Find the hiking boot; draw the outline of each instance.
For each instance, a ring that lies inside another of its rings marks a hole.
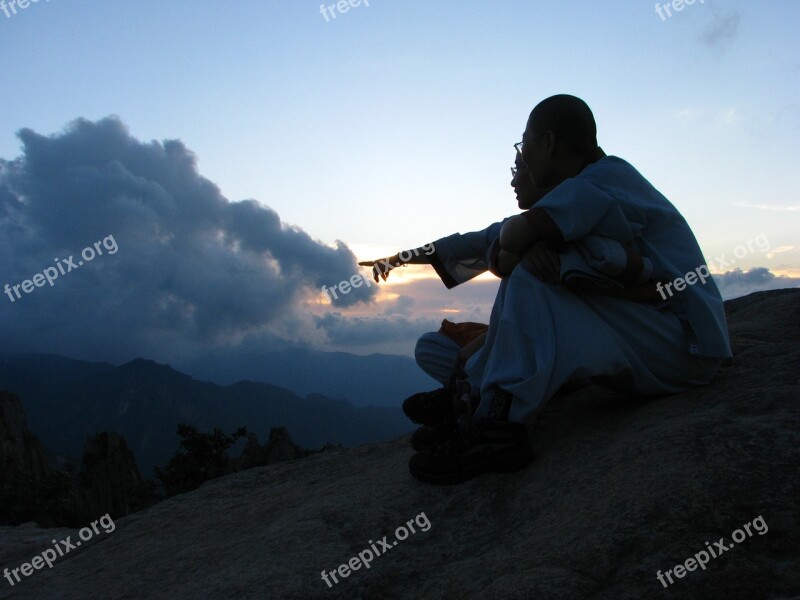
[[[405,400],[402,405],[404,413],[413,423],[429,426],[436,426],[453,417],[453,398],[452,393],[444,387],[433,391],[414,394]]]
[[[455,434],[457,430],[453,423],[448,424],[444,423],[436,426],[423,426],[414,431],[411,435],[410,440],[410,445],[415,451],[420,452],[430,450],[452,438]]]
[[[468,428],[457,430],[452,437],[432,449],[419,452],[412,456],[409,463],[410,472],[415,478],[427,483],[444,485],[461,483],[483,473],[500,472],[514,472],[526,466],[534,459],[526,425],[484,417],[472,423]]]

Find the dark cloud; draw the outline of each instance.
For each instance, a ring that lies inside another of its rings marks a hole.
[[[386,340],[398,343],[413,341],[426,331],[437,331],[441,323],[441,318],[418,317],[413,319],[405,316],[355,317],[346,317],[336,312],[329,312],[324,315],[313,317],[317,327],[325,331],[331,343],[345,345],[373,344]]]
[[[764,267],[757,267],[744,272],[738,268],[720,275],[713,276],[722,296],[726,300],[746,295],[752,292],[787,288],[800,287],[800,278],[792,278],[785,276],[777,276]]]
[[[712,21],[700,36],[701,42],[710,47],[715,47],[733,40],[737,34],[740,22],[740,14],[736,11],[726,14],[722,14],[711,5],[711,15]]]
[[[11,302],[7,295],[0,296],[0,327],[4,350],[43,351],[120,361],[137,355],[158,356],[234,340],[248,333],[264,331],[293,315],[302,299],[319,296],[321,285],[346,279],[359,272],[354,255],[342,241],[334,249],[315,240],[300,228],[283,223],[273,210],[250,200],[231,203],[216,186],[198,173],[194,155],[178,140],[144,143],[132,137],[118,118],[108,118],[95,122],[79,119],[58,135],[44,137],[27,128],[19,132],[23,155],[12,161],[0,160],[0,286],[18,284],[73,254],[76,265],[84,248],[111,236],[119,251],[104,253],[85,265]],[[340,307],[371,300],[376,288],[361,287],[333,302]]]

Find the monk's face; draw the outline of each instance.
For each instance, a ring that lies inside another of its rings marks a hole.
[[[523,135],[522,157],[526,165],[533,186],[539,188],[546,188],[557,184],[557,168],[554,151],[555,135],[552,131],[540,132],[534,132],[529,123]]]
[[[563,138],[558,137],[553,130],[537,130],[532,123],[536,108],[529,119],[523,136],[522,157],[527,165],[531,180],[535,189],[548,189],[558,185],[567,179],[576,176],[588,165],[606,156],[596,144],[596,140],[592,142],[595,146],[586,143],[578,144],[569,142]]]
[[[524,162],[518,152],[515,159],[515,166],[517,170],[516,175],[512,178],[511,183],[515,193],[519,208],[523,210],[529,209],[534,203],[538,199],[536,194],[534,194],[534,187]]]

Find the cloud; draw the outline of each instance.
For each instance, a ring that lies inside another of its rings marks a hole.
[[[706,124],[711,122],[715,122],[724,126],[731,126],[738,125],[745,122],[746,118],[737,107],[712,107],[706,108],[686,107],[677,110],[674,114],[677,119],[681,121],[692,122],[701,122]]]
[[[756,291],[800,287],[800,278],[794,278],[786,276],[777,276],[764,267],[757,267],[744,272],[738,268],[720,275],[713,276],[723,298],[727,300],[746,295]]]
[[[372,345],[387,341],[398,343],[407,342],[415,340],[425,331],[437,331],[441,323],[441,318],[418,317],[413,319],[406,316],[346,317],[337,312],[328,312],[321,316],[314,317],[317,327],[324,330],[332,344],[353,346],[364,345]]]
[[[793,212],[800,211],[800,205],[792,205],[786,206],[778,205],[756,204],[749,203],[743,202],[735,203],[737,207],[749,208],[763,210],[785,212]]]
[[[58,135],[42,136],[27,128],[19,132],[23,155],[13,160],[0,160],[0,286],[19,284],[72,255],[77,265],[82,249],[112,235],[119,248],[59,277],[52,287],[46,284],[12,302],[6,294],[0,295],[0,326],[5,351],[42,351],[114,361],[139,356],[160,356],[233,341],[253,332],[267,332],[297,315],[303,299],[319,295],[320,287],[359,272],[353,252],[340,240],[333,248],[313,239],[301,228],[283,223],[275,211],[250,199],[235,203],[223,197],[217,186],[198,173],[194,155],[178,140],[142,142],[132,137],[119,119],[112,117],[93,122],[79,118]],[[334,301],[338,308],[372,300],[376,289],[362,287]]]
[[[397,315],[410,315],[414,310],[416,305],[416,301],[413,297],[406,295],[399,295],[394,302],[388,303],[388,305],[383,312],[387,316],[396,314]]]
[[[767,258],[772,259],[777,255],[782,254],[796,250],[799,247],[792,245],[785,245],[769,250],[767,254]]]
[[[733,40],[737,34],[740,22],[740,14],[736,11],[726,14],[722,14],[715,10],[712,5],[711,10],[712,22],[703,32],[700,36],[700,41],[710,47],[716,47]]]
[[[724,123],[729,125],[737,123],[741,121],[742,119],[738,112],[737,108],[730,108],[723,111],[721,118]]]

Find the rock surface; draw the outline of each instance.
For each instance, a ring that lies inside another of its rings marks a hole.
[[[537,460],[516,474],[485,476],[456,487],[431,487],[412,480],[405,465],[411,454],[406,438],[351,449],[330,451],[227,476],[118,521],[116,531],[99,537],[13,587],[0,578],[0,596],[17,599],[152,598],[377,599],[576,600],[586,598],[639,599],[652,598],[792,599],[800,596],[800,385],[800,290],[785,290],[756,294],[727,303],[736,359],[712,385],[680,395],[638,401],[592,386],[553,400],[530,427]],[[656,578],[656,572],[671,569],[722,538],[729,545],[733,531],[761,516],[768,529],[763,535],[756,533],[665,589]],[[332,571],[386,535],[391,549],[329,589],[319,572]],[[423,512],[432,526],[392,545],[396,529]]]

